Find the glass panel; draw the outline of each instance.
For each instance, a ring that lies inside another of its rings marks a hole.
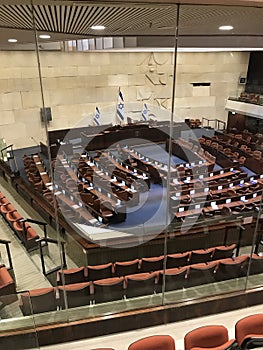
[[[17,13],[23,14],[24,21],[20,25],[26,39],[4,45],[1,51],[2,75],[0,95],[2,108],[0,148],[1,152],[0,206],[3,219],[1,226],[0,255],[1,269],[7,268],[18,292],[30,291],[17,299],[6,295],[0,313],[3,330],[20,329],[34,329],[35,325],[51,324],[142,308],[198,299],[262,286],[262,153],[263,149],[260,82],[255,82],[251,70],[252,54],[238,47],[249,47],[255,37],[247,36],[247,28],[236,26],[242,18],[253,18],[256,25],[249,29],[256,34],[262,10],[252,8],[192,5],[122,5],[51,4],[34,6],[34,20],[30,6],[0,5],[7,21],[16,18]],[[235,27],[228,32],[220,32],[218,26],[229,23]],[[106,28],[92,29],[92,24],[103,24]],[[260,37],[253,42],[253,47],[261,46]],[[1,23],[1,38],[7,34]],[[98,15],[103,11],[105,24]],[[20,305],[25,305],[23,318]]]
[[[44,107],[49,119],[47,124],[48,142],[40,146],[43,154],[51,157],[54,178],[51,186],[56,198],[57,206],[56,211],[59,230],[55,239],[64,241],[66,264],[62,261],[63,272],[59,271],[57,277],[58,295],[62,318],[75,319],[162,304],[162,295],[157,287],[158,277],[157,271],[163,269],[164,243],[167,225],[167,189],[167,178],[169,171],[169,159],[166,144],[169,137],[173,87],[174,48],[164,50],[154,49],[124,50],[123,45],[134,45],[136,37],[129,40],[129,35],[138,35],[142,26],[150,34],[158,34],[159,21],[149,28],[145,21],[155,21],[155,14],[165,16],[170,11],[168,22],[174,22],[177,6],[128,6],[116,5],[114,9],[134,24],[128,30],[123,22],[117,24],[117,18],[113,19],[112,6],[104,6],[104,11],[108,13],[105,19],[105,28],[117,38],[105,37],[90,26],[98,20],[94,14],[89,18],[86,12],[95,13],[99,6],[45,6],[45,10],[51,15],[55,10],[68,15],[74,11],[78,12],[89,39],[66,41],[63,46],[66,51],[49,51],[41,49],[39,53],[41,79],[43,86]],[[53,32],[49,41],[54,41],[56,36]]]
[[[183,299],[192,299],[225,293],[230,291],[243,290],[247,286],[246,279],[250,253],[254,250],[253,244],[257,242],[260,246],[260,225],[257,225],[257,238],[253,238],[256,218],[258,214],[262,191],[261,179],[262,165],[256,165],[255,153],[247,153],[247,149],[250,145],[255,150],[260,138],[251,134],[252,130],[246,130],[237,119],[235,128],[225,127],[227,122],[228,97],[237,85],[242,92],[243,86],[239,76],[246,76],[249,64],[249,53],[243,50],[222,47],[223,42],[228,47],[229,34],[246,35],[244,28],[230,29],[230,31],[220,31],[220,25],[227,23],[235,25],[246,9],[234,7],[214,6],[180,6],[179,17],[179,29],[176,74],[175,108],[175,120],[184,120],[189,130],[182,130],[180,138],[172,142],[172,152],[178,153],[178,146],[185,151],[187,162],[177,175],[181,180],[174,179],[171,188],[179,187],[177,195],[171,197],[171,209],[175,211],[176,221],[182,221],[179,237],[172,237],[177,247],[176,254],[168,254],[165,285],[167,292],[164,299],[168,302]],[[218,49],[211,49],[211,34]],[[258,257],[255,263],[259,274],[261,260]],[[194,161],[205,159],[205,164],[200,163],[195,166]],[[251,15],[256,13],[254,8],[248,10]],[[254,278],[257,286],[263,283]],[[252,275],[248,284],[252,288]],[[185,235],[185,239],[180,247],[180,241]],[[168,253],[172,246],[169,241]],[[209,29],[206,25],[211,21]],[[189,49],[190,44],[195,48]]]

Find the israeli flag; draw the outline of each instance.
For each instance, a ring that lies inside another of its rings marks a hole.
[[[148,113],[148,109],[146,104],[145,103],[142,111],[142,118],[144,121],[148,121],[149,120]]]
[[[121,123],[122,122],[123,122],[125,117],[124,108],[124,101],[123,96],[120,90],[119,89],[119,94],[118,101],[119,99],[117,106],[117,116]]]
[[[97,106],[96,109],[93,119],[94,123],[94,124],[98,126],[101,125],[100,116],[100,112]]]

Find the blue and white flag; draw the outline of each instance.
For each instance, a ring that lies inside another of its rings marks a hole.
[[[97,106],[96,109],[93,119],[94,123],[94,124],[98,126],[101,125],[100,116],[100,112]]]
[[[148,121],[149,120],[148,113],[148,109],[146,104],[144,103],[143,109],[142,112],[141,116],[142,114],[142,118],[144,121]]]
[[[120,122],[123,122],[125,117],[124,108],[124,101],[123,96],[120,90],[119,91],[118,101],[116,113],[118,118]]]

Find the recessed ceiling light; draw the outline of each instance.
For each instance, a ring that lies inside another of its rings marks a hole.
[[[43,34],[39,35],[39,38],[43,39],[47,39],[51,38],[51,36],[47,34]]]
[[[101,25],[95,25],[90,27],[92,28],[90,29],[97,30],[104,30],[105,28],[105,26]]]
[[[219,27],[219,30],[226,31],[232,30],[234,27],[230,25],[223,25]]]
[[[8,42],[12,43],[16,43],[17,41],[17,39],[11,38],[7,40],[9,41]]]

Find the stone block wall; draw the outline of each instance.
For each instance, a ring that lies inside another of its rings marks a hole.
[[[117,122],[115,110],[120,86],[125,100],[126,114],[134,119],[140,119],[140,112],[145,101],[158,120],[169,118],[172,101],[173,69],[174,56],[171,52],[68,52],[41,52],[40,54],[41,70],[45,105],[51,107],[53,118],[48,127],[50,130],[73,127],[80,122],[84,125],[93,124],[92,117],[96,106],[100,108],[102,123]],[[240,75],[246,73],[249,56],[247,52],[216,52],[202,53],[179,53],[177,59],[175,99],[175,120],[206,117],[212,119],[217,118],[225,121],[228,114],[224,111],[225,101],[229,95],[238,90],[238,79]],[[40,119],[40,110],[42,103],[36,55],[33,51],[13,52],[1,51],[0,56],[1,63],[0,74],[0,137],[5,138],[7,143],[13,143],[15,148],[29,147],[35,145],[34,139],[46,143],[45,129]],[[193,83],[210,83],[210,86],[194,86]]]

